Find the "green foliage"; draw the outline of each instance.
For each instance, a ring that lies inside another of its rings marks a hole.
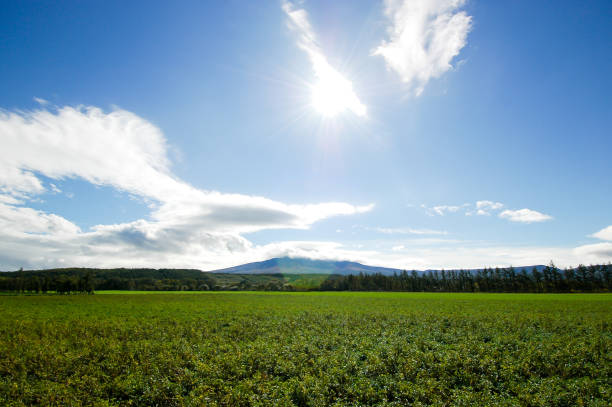
[[[612,291],[612,264],[604,265],[592,265],[588,267],[581,265],[575,269],[567,268],[563,271],[559,269],[551,262],[548,266],[543,267],[541,272],[535,267],[529,272],[523,268],[518,274],[513,267],[505,268],[487,268],[469,271],[465,270],[429,271],[420,274],[415,271],[410,273],[406,271],[389,276],[381,274],[332,275],[319,285],[318,290],[329,291],[407,291],[416,292],[420,291],[431,292],[539,292],[607,292]]]
[[[517,271],[513,268],[469,270],[430,271],[422,273],[404,271],[393,275],[385,275],[380,273],[347,275],[343,274],[256,274],[208,273],[197,270],[169,269],[102,269],[72,268],[7,272],[0,273],[0,292],[42,293],[51,292],[63,293],[86,292],[91,293],[95,290],[192,291],[302,291],[309,290],[342,291],[484,292],[612,292],[612,264],[592,265],[560,270],[551,262],[549,266]],[[332,264],[353,264],[346,262],[326,262]],[[289,259],[274,259],[276,264]],[[292,259],[290,265],[299,260]],[[309,269],[303,266],[301,270]]]
[[[292,406],[363,405],[402,406],[407,405],[608,406],[612,400],[612,326],[610,322],[611,294],[546,294],[306,293],[208,293],[187,295],[1,296],[0,301],[0,405],[121,405]]]
[[[129,269],[123,268],[113,269],[69,268],[62,269],[32,270],[0,273],[0,291],[28,293],[42,293],[53,292],[65,294],[103,290],[180,291],[240,291],[249,290],[272,291],[290,291],[310,289],[317,287],[328,277],[324,275],[293,275],[271,274],[232,274],[208,273],[197,270],[175,269]]]

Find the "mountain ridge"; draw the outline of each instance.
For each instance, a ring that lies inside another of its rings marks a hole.
[[[325,274],[346,275],[363,273],[366,274],[374,274],[379,273],[385,275],[392,275],[395,273],[400,273],[405,270],[410,272],[414,269],[409,268],[401,269],[366,265],[356,262],[344,260],[317,260],[305,258],[277,257],[262,261],[247,263],[227,268],[206,271],[215,274]],[[523,269],[531,271],[535,266],[539,272],[546,266],[543,265],[514,267],[517,271]],[[414,270],[420,274],[429,272],[440,271],[443,269]],[[482,268],[474,269],[462,269],[474,273],[484,269]],[[446,271],[459,270],[461,269],[444,269]]]

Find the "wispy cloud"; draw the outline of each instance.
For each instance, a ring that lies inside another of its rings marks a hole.
[[[552,219],[552,217],[534,210],[525,208],[518,210],[505,210],[499,214],[499,218],[507,219],[513,222],[528,223],[542,222],[547,221]]]
[[[62,193],[62,190],[54,184],[52,183],[49,185],[52,192],[52,193],[57,194]]]
[[[402,228],[392,228],[376,227],[378,228],[373,228],[369,229],[385,234],[402,234],[425,235],[447,235],[448,233],[447,231],[443,231],[427,229]]]
[[[466,40],[472,24],[472,18],[464,11],[459,10],[465,4],[465,0],[385,0],[385,13],[390,22],[388,30],[389,39],[383,41],[371,54],[382,56],[385,60],[388,68],[396,72],[402,80],[416,96],[420,95],[431,78],[437,78],[452,68],[451,61],[466,44]]]
[[[344,110],[349,110],[358,116],[366,116],[367,108],[359,99],[353,89],[352,83],[333,67],[329,63],[318,43],[313,29],[308,19],[308,13],[302,8],[297,7],[289,1],[282,2],[282,8],[289,18],[289,26],[299,34],[298,46],[308,54],[318,83],[313,85],[313,104],[317,107],[323,107],[324,113],[334,114]]]
[[[179,179],[170,170],[170,163],[167,157],[168,146],[161,131],[149,122],[128,111],[117,109],[107,112],[95,107],[63,107],[58,109],[27,112],[0,112],[0,132],[2,136],[0,152],[0,253],[11,253],[13,260],[40,266],[60,265],[62,260],[75,264],[95,266],[128,264],[182,267],[200,267],[210,260],[224,265],[235,253],[252,253],[254,246],[241,235],[259,230],[287,228],[305,229],[314,223],[332,216],[357,214],[371,210],[373,205],[356,206],[340,202],[312,204],[287,204],[262,197],[223,193],[198,189]],[[96,185],[108,186],[146,200],[152,209],[149,218],[126,223],[96,226],[86,232],[61,216],[29,208],[20,207],[45,192],[57,192],[58,187],[51,183],[48,190],[39,176],[52,179],[79,178]]]
[[[33,100],[39,104],[44,106],[45,104],[46,106],[49,102],[46,100],[42,98],[37,97],[33,97]]]
[[[429,216],[443,216],[450,213],[455,213],[461,211],[470,206],[470,203],[465,203],[461,205],[438,205],[430,207],[425,204],[421,204],[420,207],[424,209]]]
[[[444,216],[447,213],[453,213],[458,211],[463,208],[463,206],[445,205],[439,205],[429,208],[428,213],[433,216],[434,215]]]

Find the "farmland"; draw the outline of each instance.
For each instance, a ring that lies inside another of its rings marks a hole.
[[[455,405],[609,406],[612,400],[612,294],[488,294],[329,292],[212,292],[185,294],[171,293],[160,294],[111,292],[107,295],[10,295],[0,296],[0,405],[257,405],[314,406],[337,405]]]

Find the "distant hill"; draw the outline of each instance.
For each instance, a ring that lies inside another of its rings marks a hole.
[[[249,263],[228,268],[209,271],[213,273],[236,274],[316,274],[355,275],[360,273],[367,274],[372,274],[379,273],[385,275],[392,275],[395,273],[401,273],[404,269],[399,269],[364,265],[360,263],[347,261],[317,260],[302,258],[296,258],[283,257],[279,258],[273,258],[265,261]],[[523,268],[530,272],[535,266],[539,272],[546,266],[540,265],[533,266],[515,267],[515,270],[519,271]],[[416,270],[419,274],[437,270],[430,269],[426,270]],[[475,273],[483,269],[482,268],[466,270]],[[408,272],[413,270],[407,268]]]
[[[249,263],[233,267],[210,271],[214,273],[241,274],[329,274],[344,275],[364,273],[365,274],[371,274],[380,273],[386,275],[392,275],[395,273],[400,273],[402,269],[397,269],[364,265],[356,262],[344,261],[320,260],[316,260],[301,258],[296,258],[282,257],[259,262]]]

